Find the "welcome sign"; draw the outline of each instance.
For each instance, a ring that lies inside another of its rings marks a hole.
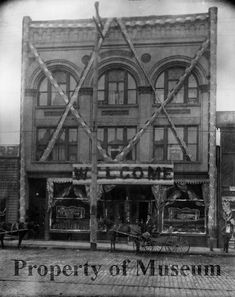
[[[161,184],[170,185],[174,183],[174,173],[172,164],[133,164],[97,164],[97,183],[100,184]],[[80,184],[87,184],[91,183],[91,164],[73,164],[73,182]]]

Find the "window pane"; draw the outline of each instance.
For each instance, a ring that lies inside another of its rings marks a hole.
[[[180,145],[168,145],[168,150],[167,155],[168,153],[168,158],[166,159],[171,160],[183,160],[183,153],[180,147],[178,146]]]
[[[115,137],[115,129],[113,128],[109,128],[108,131],[108,143],[112,141],[114,141]]]
[[[197,99],[197,89],[195,88],[189,88],[188,91],[188,98],[192,100],[193,99]]]
[[[105,75],[102,75],[99,80],[98,83],[98,90],[104,90],[105,88]]]
[[[58,138],[57,143],[64,143],[65,141],[65,130],[62,130],[62,132]]]
[[[184,70],[184,68],[171,68],[173,69],[169,69],[168,72],[168,79],[177,79],[177,80],[179,79],[182,74],[183,76]]]
[[[172,128],[168,128],[168,143],[171,144],[178,144],[178,142],[176,138],[171,129]],[[182,139],[184,139],[184,128],[180,127],[176,127],[176,131],[178,136]]]
[[[176,103],[183,103],[184,101],[184,87],[182,87],[177,93],[174,97],[173,102]]]
[[[102,102],[103,100],[104,102],[104,93],[105,95],[104,91],[98,91],[98,102],[99,100],[101,104]]]
[[[120,81],[124,81],[124,71],[120,70],[112,70],[114,71],[110,71],[109,74],[109,81],[117,82]]]
[[[127,128],[127,140],[129,141],[136,133],[136,128]]]
[[[116,98],[115,94],[116,96],[117,84],[115,83],[109,83],[109,87],[108,100],[109,104],[115,104]]]
[[[63,143],[62,145],[60,144],[58,145],[56,144],[53,149],[52,154],[52,160],[57,161],[57,160],[60,161],[64,161],[66,160],[65,155],[65,146]]]
[[[53,93],[52,96],[51,100],[52,98],[52,105],[65,105],[65,103],[62,97],[58,94]]]
[[[76,86],[76,84],[77,84],[75,79],[71,76],[70,77],[70,91],[73,90],[75,90]]]
[[[123,141],[123,128],[117,128],[116,131],[117,135],[116,136],[116,140],[119,141]]]
[[[75,143],[76,145],[77,141],[77,129],[70,129],[68,130],[69,132],[69,143]]]
[[[164,88],[164,71],[158,78],[156,84],[156,88]]]
[[[59,72],[55,72],[54,71],[53,76],[59,85],[60,82],[61,83],[66,83],[66,74],[65,72],[61,72],[57,71]]]
[[[128,90],[128,104],[136,104],[136,90]]]
[[[129,73],[128,76],[128,89],[136,89],[136,85],[135,81],[131,75]]]
[[[39,105],[42,106],[46,106],[48,104],[47,101],[48,93],[46,92],[44,93],[40,93],[39,96]]]
[[[47,145],[49,141],[51,136],[50,129],[38,129],[38,144],[39,142],[42,146],[42,144]]]
[[[154,159],[157,160],[163,160],[164,158],[164,151],[163,146],[155,146],[154,153]]]
[[[69,146],[69,150],[68,154],[69,153],[68,157],[69,161],[76,161],[77,159],[77,146],[73,145],[71,145]]]
[[[155,128],[155,132],[154,130],[155,134],[154,137],[155,143],[163,143],[164,141],[164,128]]]
[[[188,86],[192,88],[197,88],[197,82],[194,76],[192,75],[190,75],[188,79]]]
[[[197,127],[188,127],[188,143],[191,144],[196,144],[197,142]]]
[[[197,159],[197,145],[194,145],[190,144],[189,143],[188,148],[192,156],[192,161],[196,161]]]
[[[47,92],[48,81],[47,78],[44,78],[42,82],[41,83],[39,88],[40,92]]]
[[[176,85],[178,81],[179,80],[170,80],[172,81],[168,81],[168,92],[172,90],[173,90]]]
[[[102,143],[104,140],[104,129],[102,128],[98,128],[97,131],[97,139],[101,141]]]
[[[157,89],[156,92],[157,96],[161,103],[162,102],[164,101],[164,89]],[[159,103],[158,99],[157,101],[156,99],[156,103]]]
[[[36,160],[39,161],[42,156],[44,151],[46,147],[46,146],[37,145],[36,154]]]

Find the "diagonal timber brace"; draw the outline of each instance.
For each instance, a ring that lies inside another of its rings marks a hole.
[[[200,58],[207,49],[209,45],[209,39],[206,39],[202,44],[200,48],[197,52],[195,56],[191,61],[190,65],[186,68],[184,73],[180,78],[178,82],[175,86],[173,90],[170,91],[166,99],[161,105],[158,109],[156,109],[149,120],[147,120],[142,128],[140,128],[136,135],[130,140],[127,146],[123,148],[123,149],[117,156],[115,160],[119,162],[124,159],[127,154],[131,151],[134,146],[140,139],[143,134],[147,129],[149,126],[153,124],[155,120],[158,116],[163,110],[163,109],[173,98],[183,85],[185,80],[191,73]]]
[[[115,19],[115,20],[119,26],[123,36],[132,52],[135,58],[145,77],[152,89],[154,93],[156,101],[157,101],[161,104],[162,110],[167,118],[167,119],[171,126],[172,131],[177,140],[178,143],[183,151],[186,155],[189,160],[193,159],[192,158],[192,157],[185,142],[184,141],[178,134],[176,130],[176,128],[173,121],[172,120],[166,110],[165,107],[159,99],[157,95],[156,91],[153,84],[150,79],[145,70],[137,54],[133,44],[131,41],[131,40],[128,35],[126,28],[121,19]]]
[[[94,57],[94,51],[88,64],[82,73],[81,78],[78,84],[70,101],[58,84],[45,64],[35,48],[32,43],[28,43],[30,48],[41,68],[45,74],[57,91],[60,94],[67,105],[65,111],[60,119],[56,129],[53,134],[40,160],[41,161],[45,161],[51,152],[53,148],[63,126],[65,120],[68,115],[69,111],[71,111],[73,115],[84,130],[90,139],[92,137],[90,128],[82,117],[79,113],[73,106],[74,103],[78,95],[80,89],[93,63]],[[106,160],[112,161],[112,160],[101,146],[100,142],[97,142],[97,148],[104,158]],[[113,20],[114,19],[108,19],[105,24],[105,25],[102,33],[104,37],[107,33]],[[102,47],[101,46],[103,41],[103,37],[99,39],[98,48]]]

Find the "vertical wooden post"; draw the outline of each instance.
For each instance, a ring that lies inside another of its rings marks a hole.
[[[25,135],[24,128],[25,130],[24,123],[24,103],[25,97],[26,79],[26,73],[28,62],[28,52],[29,30],[29,24],[31,20],[30,17],[24,17],[23,19],[22,38],[22,53],[21,76],[21,91],[20,114],[20,188],[19,211],[19,219],[20,223],[25,221],[26,209],[26,178],[25,159],[26,161],[25,154]]]
[[[91,190],[90,211],[90,248],[95,251],[97,247],[97,111],[98,89],[98,48],[99,34],[96,26],[95,35],[94,57],[93,66],[93,87],[92,110],[92,151],[91,182]],[[95,1],[96,11],[96,16],[98,20],[98,7],[99,3]]]
[[[210,42],[210,61],[209,66],[210,80],[209,103],[209,200],[208,221],[209,243],[209,247],[212,252],[215,243],[216,227],[216,69],[217,71],[216,63],[217,32],[217,7],[213,7],[209,9],[209,23],[210,32],[209,30]]]

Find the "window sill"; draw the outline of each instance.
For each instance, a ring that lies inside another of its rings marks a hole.
[[[99,105],[98,103],[98,108],[100,109],[104,108],[105,109],[109,109],[116,108],[114,109],[121,108],[138,108],[138,104],[113,104],[114,105],[108,104],[103,104]]]
[[[165,105],[165,108],[174,107],[174,108],[179,107],[179,108],[182,107],[199,107],[202,105],[199,103],[193,103],[195,104],[191,103],[169,103]],[[155,107],[159,107],[162,106],[158,103],[153,103],[152,106]]]
[[[151,163],[156,164],[161,164],[159,163],[168,164],[190,164],[188,165],[197,164],[201,164],[201,162],[199,161],[187,161],[181,160],[183,161],[178,161],[162,160],[156,160],[155,162],[155,160]]]
[[[41,164],[51,165],[55,165],[62,164],[60,165],[65,164],[71,165],[78,162],[76,161],[35,161],[35,160],[30,163],[32,164],[38,164],[43,165]]]
[[[49,110],[54,109],[63,109],[64,111],[64,108],[68,105],[66,104],[62,105],[58,105],[46,106],[36,106],[35,109],[38,110],[43,109],[43,110],[47,109],[51,109]]]

